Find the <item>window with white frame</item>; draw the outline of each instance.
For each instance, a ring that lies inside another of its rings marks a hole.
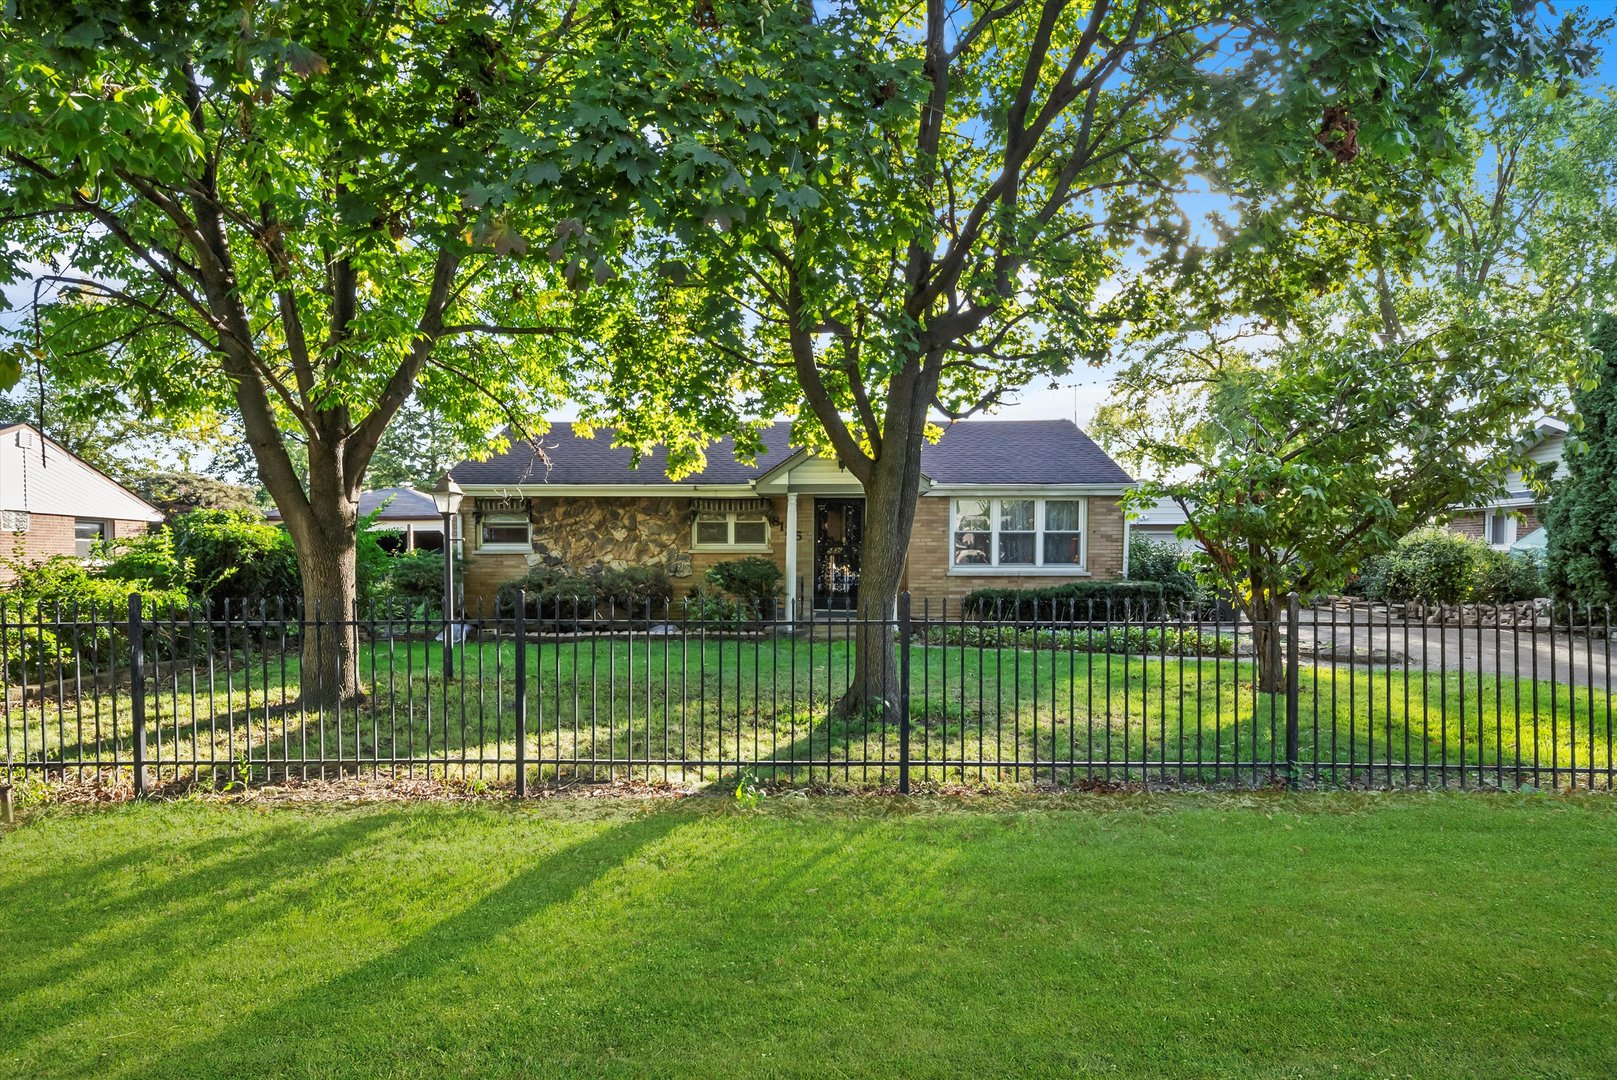
[[[531,551],[530,526],[529,519],[525,513],[488,513],[482,517],[480,543],[483,550]]]
[[[953,499],[951,508],[952,568],[962,572],[991,569],[1064,569],[1081,572],[1086,564],[1086,532],[1087,500],[1080,498],[983,497]]]
[[[76,519],[74,524],[75,552],[78,557],[88,557],[94,552],[95,546],[109,538],[109,530],[105,521],[98,520]]]
[[[1508,547],[1515,539],[1514,517],[1511,512],[1502,508],[1494,508],[1489,512],[1487,520],[1487,538],[1490,544],[1496,547]]]
[[[768,551],[770,547],[770,534],[768,519],[761,514],[702,512],[697,515],[693,527],[692,548],[698,550]]]

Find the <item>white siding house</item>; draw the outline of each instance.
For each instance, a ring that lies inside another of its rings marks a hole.
[[[0,557],[34,562],[57,555],[86,555],[96,541],[140,534],[164,518],[160,510],[25,423],[0,428]],[[10,574],[0,567],[0,581]]]

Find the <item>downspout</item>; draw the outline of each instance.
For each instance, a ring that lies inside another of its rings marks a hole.
[[[1131,521],[1125,510],[1123,528],[1122,577],[1126,579],[1130,578],[1130,567],[1129,558],[1131,542]]]

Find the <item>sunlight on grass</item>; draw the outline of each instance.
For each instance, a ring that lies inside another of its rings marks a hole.
[[[526,758],[532,782],[629,777],[674,783],[733,785],[738,774],[780,782],[885,785],[897,783],[898,717],[833,718],[830,708],[848,685],[853,662],[847,643],[773,639],[668,640],[643,635],[637,639],[548,642],[527,648]],[[1117,781],[1265,785],[1284,772],[1284,702],[1256,691],[1249,661],[917,644],[911,651],[912,779],[921,784]],[[473,642],[461,651],[458,679],[444,681],[438,645],[384,641],[368,648],[360,664],[363,698],[347,706],[310,712],[298,703],[298,654],[255,654],[191,678],[170,674],[148,696],[148,756],[158,778],[219,784],[347,774],[452,777],[509,785],[516,761],[515,645]],[[1476,672],[1429,674],[1322,665],[1302,669],[1299,755],[1303,782],[1330,785],[1610,786],[1611,700],[1604,690]],[[88,761],[121,768],[131,761],[132,726],[126,690],[12,702],[5,717],[6,755],[13,761]]]
[[[1603,1076],[1617,1053],[1617,950],[1600,930],[1617,897],[1609,862],[1617,832],[1617,805],[1601,798],[1324,795],[1304,799],[1253,795],[886,802],[765,799],[757,812],[713,799],[671,804],[389,805],[342,809],[271,809],[194,801],[40,813],[0,839],[0,1063],[7,1075],[64,1077],[815,1076],[1473,1076]]]

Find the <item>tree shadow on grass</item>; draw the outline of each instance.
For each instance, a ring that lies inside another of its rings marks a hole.
[[[469,956],[545,910],[565,904],[689,819],[683,814],[664,811],[621,822],[540,860],[468,904],[453,905],[440,921],[395,947],[331,978],[322,978],[313,970],[307,971],[307,989],[242,1015],[188,1043],[152,1055],[130,1054],[113,1075],[144,1076],[165,1073],[176,1064],[207,1060],[214,1075],[228,1075],[236,1070],[221,1058],[237,1051],[253,1057],[240,1063],[241,1070],[269,1075],[281,1074],[307,1058],[300,1038],[331,1029],[350,1035],[365,1028],[368,1018],[394,999],[409,995],[431,999],[435,983],[461,971]],[[376,1030],[370,1034],[385,1046],[391,1033]],[[351,1067],[353,1062],[331,1061],[333,1069]]]
[[[0,891],[0,906],[57,912],[56,919],[31,919],[28,942],[11,941],[6,952],[27,945],[0,965],[0,999],[18,1004],[0,1015],[0,1045],[20,1046],[43,1035],[54,1041],[69,1037],[86,1001],[133,994],[171,977],[178,968],[206,952],[212,941],[229,940],[304,904],[323,888],[334,863],[375,842],[390,825],[380,814],[351,817],[315,832],[292,824],[180,845],[145,845],[119,858],[11,883]],[[111,876],[145,865],[155,868],[150,881],[121,890]],[[190,946],[175,947],[169,939],[196,934]],[[195,868],[174,876],[164,872],[172,866],[194,864]]]

